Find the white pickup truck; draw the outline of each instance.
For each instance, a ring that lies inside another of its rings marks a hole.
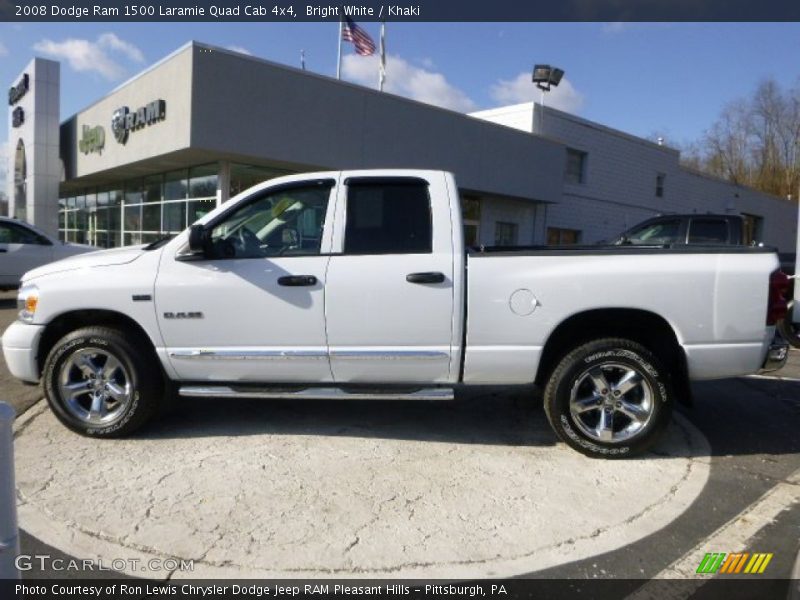
[[[638,246],[465,249],[458,192],[453,176],[441,171],[375,170],[305,174],[272,180],[238,195],[171,240],[79,256],[27,272],[19,294],[20,318],[6,330],[2,342],[6,361],[13,375],[28,382],[41,381],[53,412],[69,429],[97,437],[121,436],[135,431],[175,394],[186,397],[452,399],[458,386],[537,383],[543,389],[545,413],[559,438],[583,454],[602,457],[632,456],[649,448],[668,423],[673,403],[689,398],[688,380],[730,377],[783,366],[788,346],[775,336],[775,321],[785,315],[785,276],[779,271],[777,254],[764,248],[683,246],[674,248]]]

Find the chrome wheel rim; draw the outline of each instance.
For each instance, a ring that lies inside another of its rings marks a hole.
[[[59,393],[64,406],[72,416],[87,424],[94,425],[108,425],[122,417],[130,404],[133,392],[129,375],[119,358],[107,350],[94,347],[88,347],[77,350],[70,354],[62,364],[59,375]]]
[[[580,431],[591,439],[602,443],[619,443],[627,441],[639,434],[649,423],[654,413],[655,401],[652,387],[641,371],[630,366],[617,363],[604,363],[586,370],[577,378],[570,395],[570,411],[573,421]]]

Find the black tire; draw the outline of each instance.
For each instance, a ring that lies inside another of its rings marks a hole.
[[[69,429],[86,436],[106,438],[124,437],[142,427],[157,411],[164,395],[165,386],[161,368],[151,348],[130,332],[107,327],[85,327],[69,333],[56,343],[44,363],[43,385],[46,398],[56,417]],[[91,413],[93,394],[97,394],[107,399],[98,401],[98,412]],[[65,389],[75,389],[73,401],[67,399]],[[124,392],[113,397],[108,390],[111,384],[115,392]],[[109,357],[114,357],[120,366],[114,367]],[[87,390],[81,390],[81,381],[86,385]],[[104,418],[100,410],[107,411]],[[113,370],[108,376],[105,372]]]
[[[789,311],[786,318],[783,319],[778,322],[777,327],[781,334],[792,347],[800,349],[800,323],[792,323],[791,318],[793,307],[793,301],[790,301],[788,307]]]
[[[572,448],[588,456],[598,458],[624,458],[641,454],[654,445],[669,423],[672,409],[669,375],[657,357],[640,344],[629,340],[617,338],[605,338],[586,343],[573,350],[561,359],[549,378],[544,393],[544,405],[547,418],[558,437]],[[622,378],[632,372],[636,374],[630,381],[641,381],[627,391]],[[604,390],[598,390],[598,381],[608,383]],[[611,411],[609,422],[605,421],[607,411]],[[636,414],[638,418],[634,419],[628,414]],[[603,378],[593,377],[599,372]]]

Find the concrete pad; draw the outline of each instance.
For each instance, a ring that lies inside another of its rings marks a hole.
[[[171,421],[147,435],[128,440],[102,441],[80,437],[63,428],[42,403],[17,424],[15,444],[20,526],[43,541],[78,558],[126,559],[173,558],[194,560],[194,571],[174,572],[171,578],[228,577],[290,578],[295,577],[496,577],[526,573],[610,551],[657,531],[679,516],[699,495],[709,476],[709,448],[703,435],[679,415],[655,453],[640,459],[617,461],[591,460],[552,440],[540,411],[527,413],[526,419],[492,421],[499,406],[482,399],[473,404],[454,402],[454,408],[393,406],[385,408],[359,402],[357,406],[281,403],[205,409],[204,421],[192,413]],[[449,424],[460,429],[452,435],[427,435]],[[481,426],[495,430],[484,438],[477,434]]]

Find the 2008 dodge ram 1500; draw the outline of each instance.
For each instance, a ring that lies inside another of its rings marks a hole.
[[[717,247],[464,248],[458,189],[452,175],[440,171],[382,170],[307,174],[276,179],[250,189],[214,210],[177,237],[147,246],[127,247],[75,257],[27,272],[19,294],[20,316],[3,335],[3,351],[12,374],[25,381],[41,381],[53,412],[69,429],[103,438],[128,434],[144,424],[171,395],[227,397],[450,399],[457,385],[538,383],[542,387],[546,412],[554,431],[568,445],[590,456],[619,457],[639,453],[650,447],[667,424],[673,403],[688,396],[688,380],[731,377],[783,365],[787,346],[774,338],[774,322],[786,312],[782,292],[786,283],[774,252],[763,248]]]

